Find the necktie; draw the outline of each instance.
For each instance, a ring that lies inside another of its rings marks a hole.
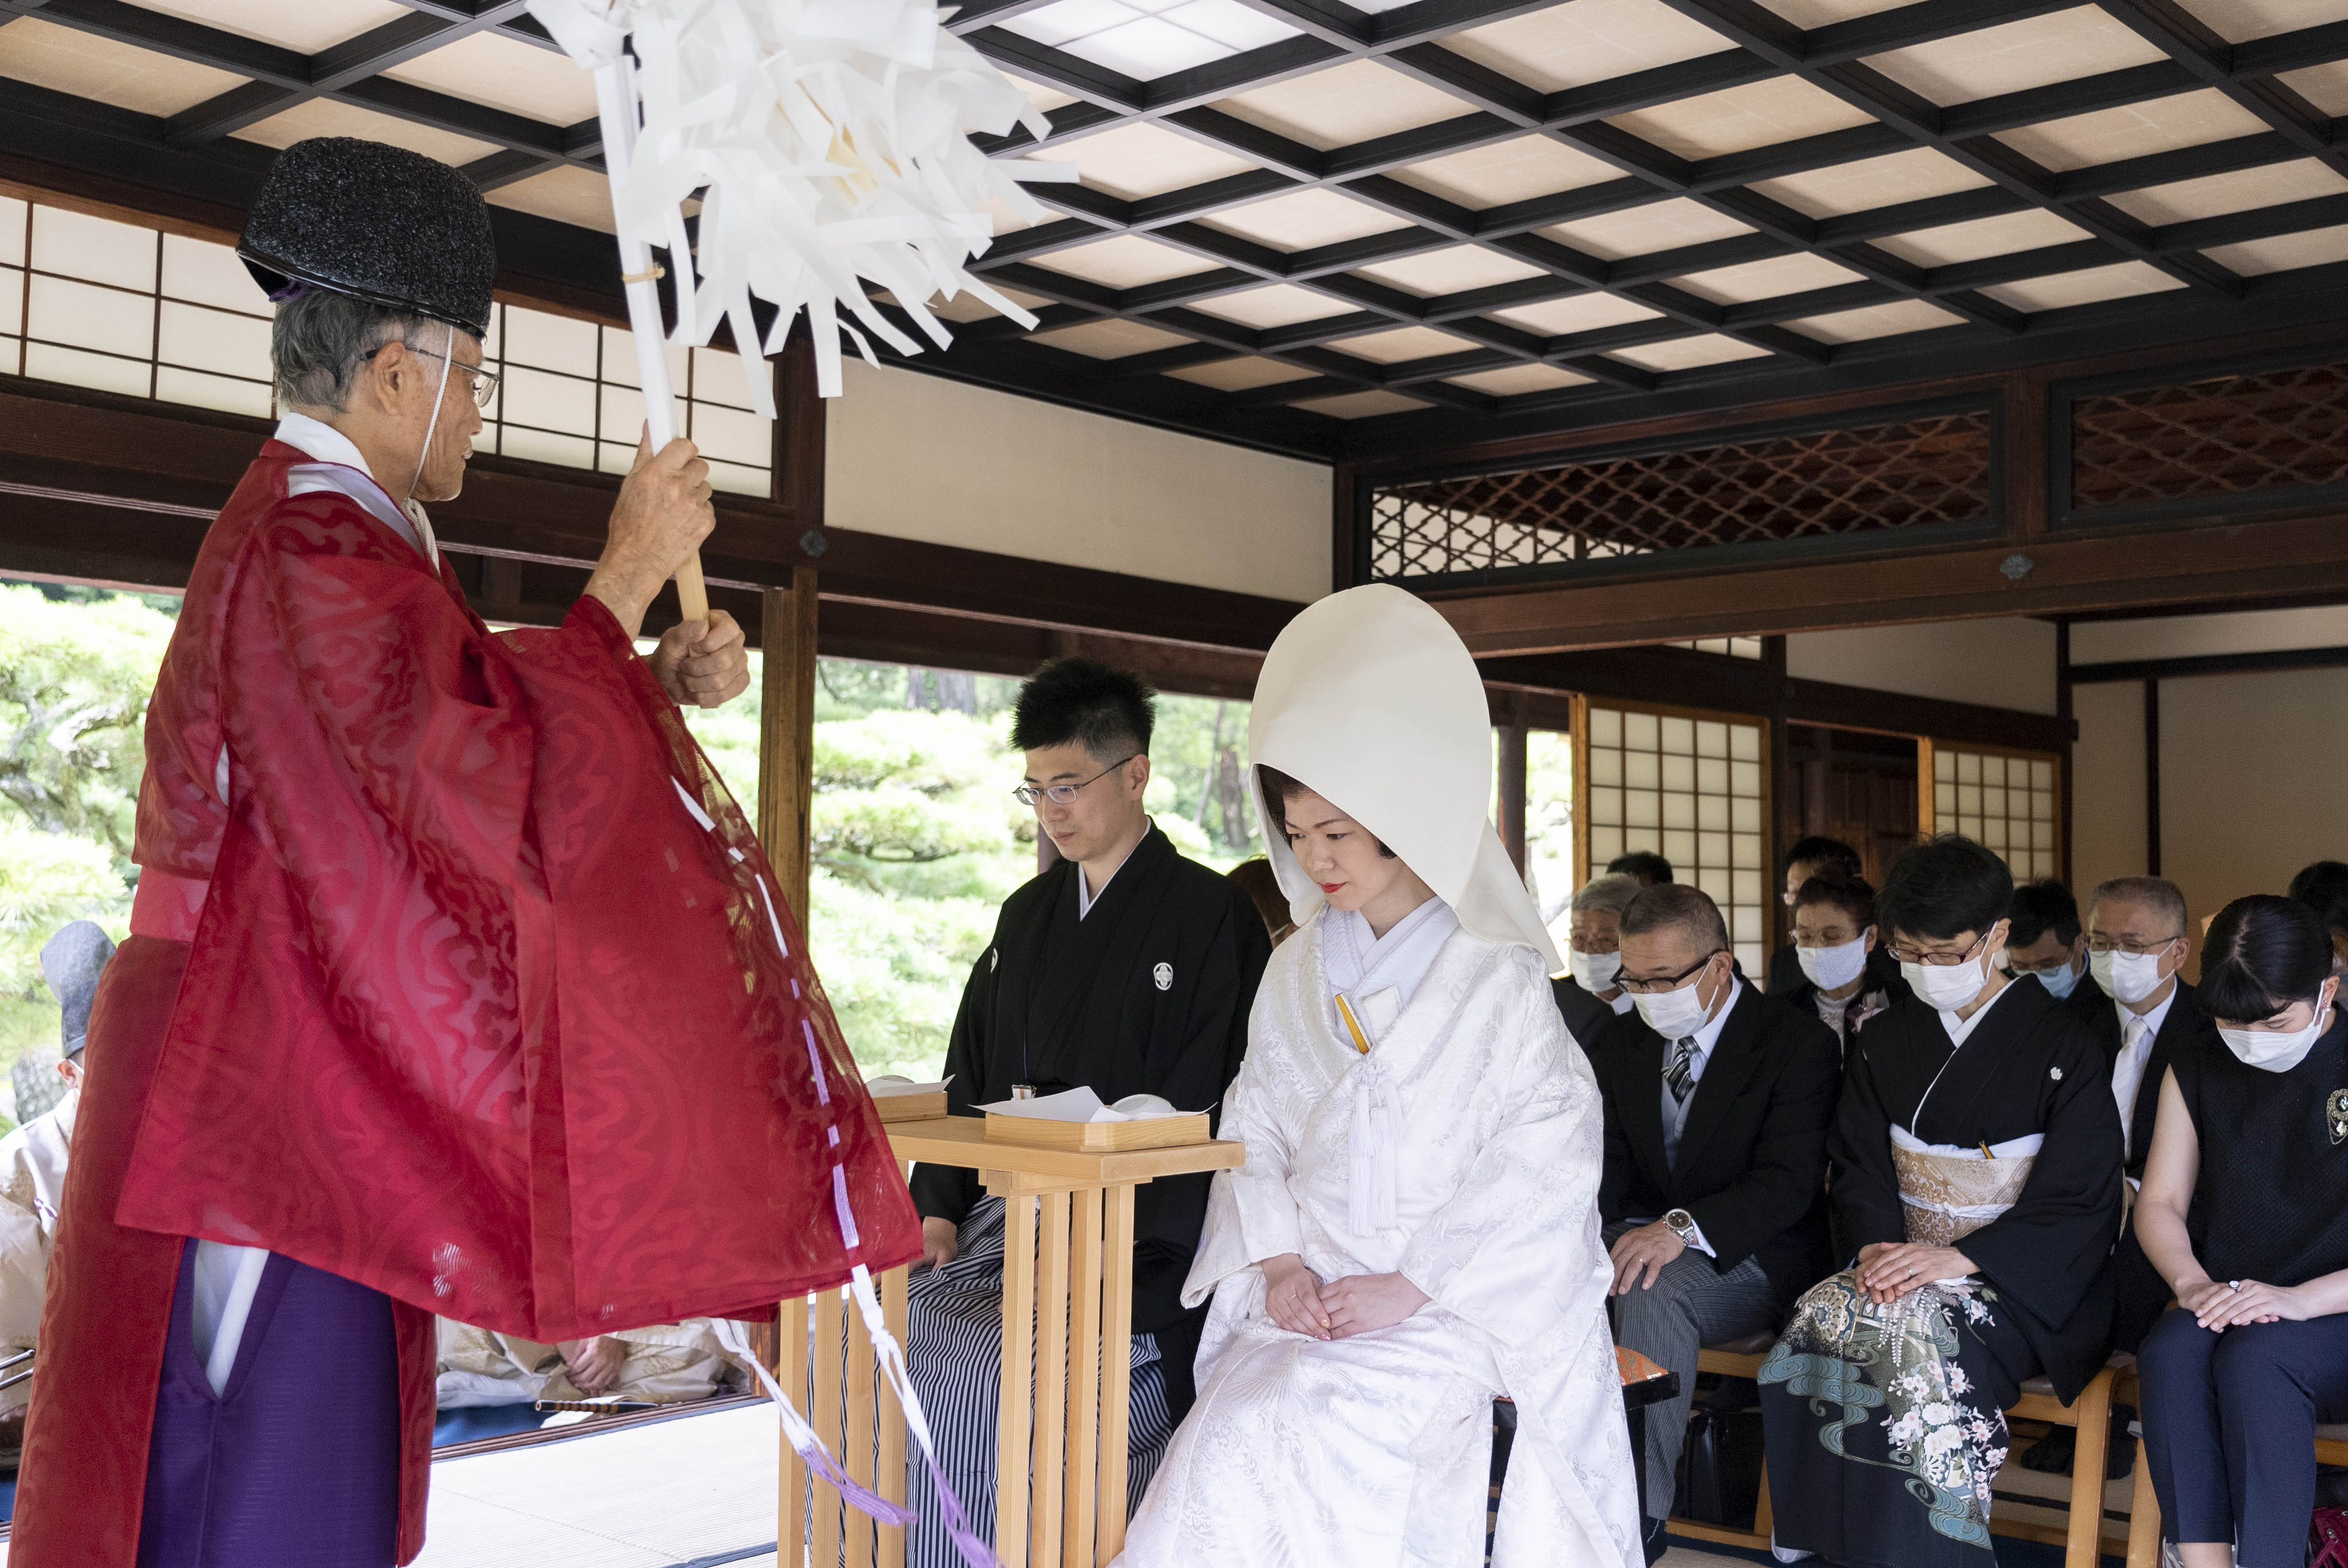
[[[2125,1026],[2123,1050],[2115,1068],[2113,1088],[2123,1130],[2124,1144],[2132,1149],[2132,1121],[2138,1090],[2145,1074],[2147,1052],[2141,1049],[2149,1032],[2147,1021],[2140,1017],[2131,1017]]]
[[[1674,1042],[1673,1056],[1666,1070],[1666,1086],[1676,1104],[1684,1104],[1693,1088],[1692,1060],[1694,1050],[1694,1037],[1682,1037]]]

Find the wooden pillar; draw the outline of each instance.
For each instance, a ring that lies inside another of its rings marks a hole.
[[[2066,887],[2072,885],[2073,787],[2076,729],[2074,690],[2071,676],[2070,638],[2071,622],[2066,616],[2056,623],[2056,717],[2065,723],[2066,727],[2058,775],[2056,809],[2058,849],[2057,875]]]
[[[1498,727],[1498,830],[1504,845],[1521,879],[1527,865],[1528,726],[1519,721]]]
[[[1765,832],[1764,873],[1769,880],[1763,905],[1771,954],[1792,940],[1791,913],[1781,898],[1783,872],[1777,856],[1799,836],[1797,814],[1804,796],[1816,799],[1815,792],[1796,787],[1787,704],[1794,689],[1788,677],[1787,637],[1780,634],[1763,637],[1761,664],[1771,675],[1765,714],[1766,755],[1763,774],[1766,801],[1762,820]]]
[[[783,893],[804,930],[809,923],[809,841],[812,799],[812,730],[817,656],[817,572],[811,568],[794,568],[790,588],[767,587],[763,593],[761,638],[763,665],[757,832]]]
[[[2156,678],[2144,681],[2144,770],[2146,784],[2146,875],[2162,876],[2161,755],[2159,681]]]
[[[812,730],[816,664],[816,573],[797,567],[790,588],[767,588],[762,594],[760,641],[762,655],[760,764],[757,829],[782,895],[805,930],[810,923],[808,851],[812,791]],[[809,1387],[809,1306],[805,1297],[782,1303],[777,1324],[756,1326],[749,1334],[750,1346],[804,1410]],[[796,1542],[806,1539],[809,1515],[808,1476],[788,1443],[781,1445],[778,1539]]]

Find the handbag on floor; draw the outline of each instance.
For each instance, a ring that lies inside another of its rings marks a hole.
[[[1699,1405],[1692,1411],[1673,1511],[1673,1515],[1694,1522],[1743,1528],[1753,1519],[1758,1500],[1763,1453],[1762,1417],[1758,1408],[1724,1409]]]
[[[2313,1511],[2311,1522],[2311,1568],[2348,1568],[2348,1508],[2319,1507]]]

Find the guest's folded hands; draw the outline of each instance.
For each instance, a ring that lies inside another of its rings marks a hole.
[[[1896,1301],[1925,1284],[1972,1274],[1977,1266],[1958,1249],[1912,1243],[1871,1243],[1860,1250],[1857,1274],[1859,1284],[1878,1305]]]

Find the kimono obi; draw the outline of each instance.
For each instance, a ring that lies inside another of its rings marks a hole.
[[[2013,1205],[2027,1181],[2044,1139],[2037,1133],[1983,1148],[1924,1143],[1900,1126],[1890,1128],[1891,1151],[1910,1242],[1947,1247],[1996,1220]]]

